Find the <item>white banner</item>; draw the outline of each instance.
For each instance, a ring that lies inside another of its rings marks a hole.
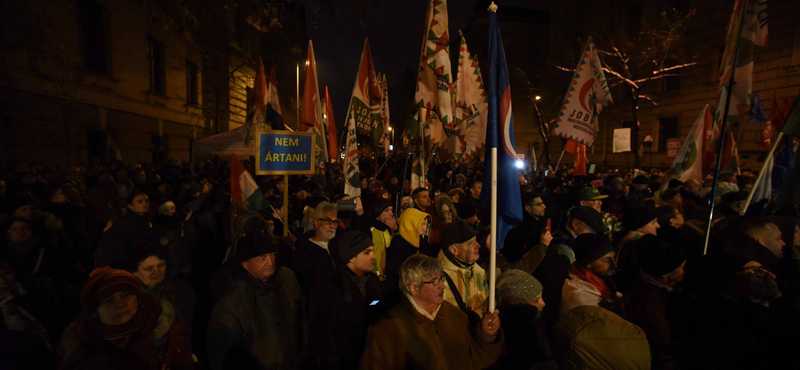
[[[631,152],[631,143],[630,139],[631,135],[631,128],[622,128],[620,129],[614,129],[613,138],[613,153]]]

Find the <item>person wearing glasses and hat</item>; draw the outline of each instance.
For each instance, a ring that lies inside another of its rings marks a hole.
[[[410,368],[441,369],[483,369],[497,362],[502,348],[503,337],[498,310],[485,314],[479,322],[471,323],[467,315],[457,307],[444,300],[445,282],[443,270],[437,260],[419,253],[408,258],[400,267],[400,288],[403,294],[401,302],[390,310],[385,317],[370,327],[360,365],[360,369],[371,369],[398,370]]]

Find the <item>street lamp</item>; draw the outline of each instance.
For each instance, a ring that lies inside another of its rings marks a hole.
[[[537,101],[541,100],[542,97],[539,95],[537,95],[533,98]]]

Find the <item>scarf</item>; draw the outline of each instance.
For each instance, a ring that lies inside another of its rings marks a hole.
[[[600,293],[603,298],[612,300],[616,298],[615,294],[613,292],[610,287],[606,284],[604,280],[595,275],[588,267],[579,266],[574,263],[570,266],[570,273],[576,277],[593,285]]]
[[[161,307],[160,300],[148,295],[140,294],[136,294],[137,298],[137,313],[131,320],[124,324],[111,326],[103,324],[97,317],[84,314],[83,321],[86,324],[100,337],[118,348],[125,348],[129,343],[134,333],[138,331],[144,337],[155,328],[158,318],[161,313]]]

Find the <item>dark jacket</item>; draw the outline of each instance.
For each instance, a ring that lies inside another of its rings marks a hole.
[[[329,280],[332,277],[338,275],[333,259],[336,255],[334,251],[326,250],[314,243],[309,239],[314,237],[314,232],[310,231],[297,240],[295,245],[294,260],[294,270],[304,294],[308,297],[313,287],[316,282]],[[329,247],[333,244],[329,242]]]
[[[541,235],[547,231],[542,222],[536,219],[527,212],[523,212],[523,222],[509,231],[506,237],[501,254],[511,263],[518,261],[523,255],[539,243]]]
[[[364,347],[368,326],[376,321],[383,294],[380,283],[375,275],[367,273],[361,279],[344,266],[344,270],[331,279],[317,284],[313,287],[309,301],[309,348],[313,363],[312,367],[320,369],[356,369]],[[364,288],[363,294],[357,283],[359,279]],[[374,305],[370,304],[379,301]]]
[[[161,283],[151,288],[149,288],[137,279],[141,290],[157,298],[168,301],[176,310],[176,316],[183,325],[187,334],[187,337],[191,337],[193,320],[194,309],[197,302],[197,297],[191,286],[186,282],[178,278],[165,277]]]
[[[139,247],[149,241],[148,234],[151,227],[146,215],[140,215],[129,211],[115,222],[112,227],[103,234],[94,255],[96,267],[109,266],[120,269],[126,269],[128,257],[127,252],[130,249]]]
[[[542,295],[546,305],[543,311],[543,317],[554,320],[559,316],[559,303],[561,302],[562,290],[564,282],[567,278],[572,258],[566,255],[570,253],[575,237],[569,230],[558,230],[554,235],[549,247],[546,252],[544,258],[539,266],[533,274],[541,283],[543,287]]]
[[[247,368],[254,363],[264,369],[294,369],[301,368],[302,361],[301,356],[304,351],[305,315],[304,311],[305,301],[293,272],[287,268],[276,269],[276,273],[265,283],[256,280],[240,267],[236,272],[232,286],[218,303],[214,306],[209,320],[208,335],[208,351],[209,365],[210,369]]]
[[[545,333],[545,324],[542,318],[536,316],[539,312],[535,306],[529,305],[513,305],[500,308],[501,323],[505,337],[505,351],[496,367],[500,369],[529,369],[536,364],[547,360],[552,354]]]

